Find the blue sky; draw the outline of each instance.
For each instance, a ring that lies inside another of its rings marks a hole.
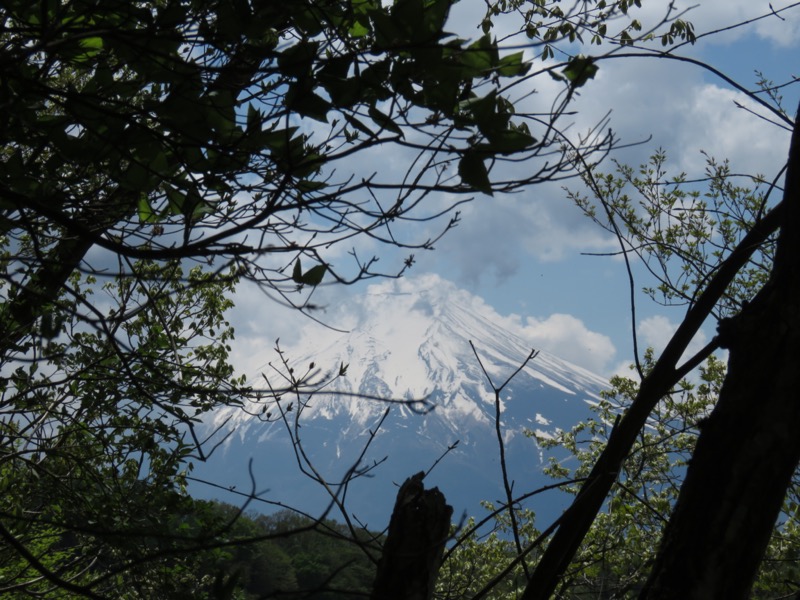
[[[563,348],[571,349],[566,358],[606,376],[619,371],[632,360],[628,280],[621,260],[582,254],[612,251],[615,243],[571,204],[559,184],[544,184],[509,197],[478,197],[462,210],[461,224],[443,238],[433,252],[417,253],[417,262],[408,275],[434,273],[479,297],[528,338],[533,346],[564,355]],[[734,106],[740,94],[712,75],[688,64],[658,59],[621,59],[601,63],[597,77],[584,87],[576,106],[575,131],[583,131],[611,109],[611,125],[622,140],[630,143],[652,137],[652,141],[617,153],[614,157],[633,166],[645,161],[656,148],[665,148],[676,171],[700,175],[705,165],[701,150],[731,161],[734,172],[775,175],[787,157],[789,134]],[[800,5],[785,12],[727,33],[702,39],[695,47],[684,47],[682,53],[708,62],[747,87],[755,87],[755,69],[778,83],[800,75]],[[243,286],[237,296],[237,310],[231,315],[237,330],[236,364],[247,375],[256,377],[259,366],[272,358],[271,347],[278,336],[288,347],[301,336],[310,337],[318,324],[276,306],[251,287]],[[769,12],[769,2],[761,0],[702,0],[685,16],[700,34]],[[642,345],[662,345],[683,314],[680,308],[663,309],[639,295],[637,327]],[[478,36],[470,24],[479,22],[485,3],[474,0],[462,0],[452,17],[452,27],[465,36]],[[348,288],[320,287],[315,297],[318,303],[346,307],[348,295],[364,293],[365,285]],[[402,259],[397,253],[364,240],[353,242],[364,255],[379,254],[387,270]],[[644,0],[643,9],[634,15],[646,25],[668,5],[664,0]],[[539,78],[533,82],[539,93],[534,97],[548,105],[557,88],[552,80]],[[800,82],[784,89],[785,106],[792,114],[800,96]],[[402,157],[383,155],[366,159],[381,162],[385,168],[401,167]],[[345,260],[350,246],[334,251],[333,259]],[[774,0],[775,10],[793,3]],[[648,282],[643,279],[636,283],[639,289]]]

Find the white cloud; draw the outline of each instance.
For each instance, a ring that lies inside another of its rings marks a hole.
[[[738,107],[733,102],[747,103],[743,95],[704,80],[704,72],[697,67],[657,58],[626,59],[604,61],[596,78],[584,86],[574,107],[578,113],[561,123],[575,137],[593,127],[612,109],[611,125],[624,143],[641,141],[652,135],[653,142],[615,153],[614,157],[638,167],[658,147],[666,148],[674,172],[686,171],[690,176],[702,175],[705,167],[704,149],[719,159],[730,158],[735,172],[772,174],[785,158],[788,136]],[[560,183],[536,185],[515,196],[488,198],[477,193],[475,201],[460,208],[463,221],[437,245],[437,254],[417,253],[421,269],[438,271],[467,285],[493,284],[513,279],[532,258],[544,262],[564,261],[581,252],[611,252],[617,247],[607,235],[583,216],[567,199]],[[702,3],[685,16],[694,22],[698,32],[768,12],[767,2],[713,0]],[[519,114],[538,113],[547,108],[564,86],[544,74],[514,88],[514,95],[525,98],[518,108]],[[377,173],[384,180],[402,172],[406,154],[399,148],[359,156],[358,171],[363,174]],[[477,26],[485,8],[482,4],[464,2],[455,6],[448,29],[473,39],[482,33]],[[436,236],[446,221],[399,225],[393,232],[412,242]],[[526,177],[542,165],[540,160],[502,167],[502,176]],[[769,28],[785,27],[779,18],[769,18],[734,35],[765,35]],[[667,3],[646,2],[637,11],[645,22],[662,17]],[[362,256],[391,253],[371,239],[353,239]],[[426,211],[438,209],[456,200],[452,196],[427,197],[420,208]],[[328,251],[338,266],[347,264],[350,242]],[[519,16],[504,18],[496,35],[511,33],[520,20]],[[534,68],[539,69],[546,65],[536,58]],[[580,185],[574,180],[565,184],[574,189]]]
[[[276,359],[277,355],[274,351],[276,340],[280,339],[283,347],[296,343],[304,330],[313,321],[295,309],[285,306],[274,298],[267,295],[254,283],[244,282],[237,286],[234,307],[227,315],[235,330],[235,340],[232,346],[231,359],[237,373],[244,373],[250,378],[257,377],[265,368],[267,362]]]
[[[745,95],[726,87],[718,80],[709,84],[704,71],[688,64],[654,58],[628,59],[602,61],[598,75],[581,90],[574,117],[565,118],[562,128],[575,121],[569,130],[573,139],[593,127],[612,109],[611,126],[624,144],[653,139],[647,143],[613,153],[613,157],[634,167],[646,162],[658,146],[667,150],[671,176],[685,171],[690,177],[702,176],[707,165],[702,150],[720,160],[729,158],[733,172],[772,176],[785,160],[789,135],[736,105],[755,106]],[[437,257],[424,257],[423,267],[440,271],[443,259],[459,282],[474,286],[484,283],[493,284],[514,278],[531,258],[544,262],[564,261],[581,252],[604,252],[616,250],[615,244],[568,201],[561,185],[579,189],[578,180],[563,183],[539,184],[511,197],[480,198],[462,209],[462,224],[440,244]],[[687,18],[697,18],[698,31],[768,11],[766,3],[754,8],[751,2],[702,2],[702,11],[688,13]],[[541,112],[561,88],[548,76],[539,76],[518,87],[520,97],[536,88],[536,93],[525,99],[518,112]],[[536,160],[517,164],[515,174],[520,178],[541,166]],[[603,168],[613,172],[613,165],[608,161]],[[663,4],[651,9],[661,15]],[[481,11],[475,7],[473,18]]]
[[[655,352],[655,358],[658,358],[678,328],[679,323],[675,322],[663,315],[655,315],[640,320],[637,329],[639,351],[642,355],[647,348],[653,348]],[[609,371],[609,375],[617,375],[638,381],[639,377],[634,367],[634,360],[631,358],[618,361]],[[708,335],[702,328],[695,336],[682,356],[678,366],[693,356],[708,343]],[[727,351],[715,353],[722,360],[727,360]]]
[[[576,256],[581,252],[606,252],[616,249],[615,242],[599,228],[583,216],[567,197],[563,190],[555,184],[542,184],[520,195],[503,197],[499,195],[491,199],[480,198],[462,208],[462,221],[438,243],[436,253],[420,255],[420,268],[428,270],[450,269],[450,277],[470,287],[483,283],[491,285],[513,278],[532,257],[541,262],[556,262]]]
[[[713,31],[760,17],[765,17],[747,26],[734,29],[722,34],[716,34],[708,39],[714,44],[727,44],[738,41],[754,32],[759,37],[781,47],[797,46],[798,41],[796,25],[797,7],[780,16],[771,13],[773,8],[777,11],[794,3],[790,0],[705,0],[699,3],[690,1],[679,3],[675,6],[679,11],[691,8],[684,18],[692,22],[698,34],[709,31]]]
[[[737,107],[736,103],[754,106],[743,94],[703,82],[698,74],[686,76],[685,70],[674,64],[655,70],[648,61],[633,62],[623,67],[618,63],[603,63],[599,85],[589,84],[577,106],[576,131],[585,131],[602,117],[608,107],[613,107],[612,125],[624,143],[641,141],[652,135],[653,141],[615,153],[614,158],[638,168],[659,146],[667,150],[667,167],[672,177],[684,171],[691,178],[703,175],[706,167],[704,151],[719,160],[730,159],[732,172],[772,177],[784,162],[789,142],[788,133]],[[562,183],[539,184],[513,196],[481,197],[461,208],[462,222],[437,245],[439,252],[433,257],[423,256],[425,268],[437,270],[444,258],[454,267],[459,281],[470,285],[501,282],[514,277],[530,258],[544,262],[564,261],[582,252],[614,252],[617,248],[613,239],[589,220],[568,200],[561,185],[578,190],[581,182],[574,180]],[[614,165],[607,161],[600,169],[613,173]],[[520,172],[534,168],[536,163],[519,165]]]
[[[671,61],[654,58],[602,61],[597,77],[580,90],[572,132],[576,135],[594,125],[612,108],[611,125],[626,144],[653,136],[653,141],[615,154],[621,161],[638,166],[659,146],[667,149],[671,169],[700,175],[705,167],[702,149],[721,159],[730,157],[733,171],[773,175],[785,159],[789,135],[735,106],[744,96],[707,77],[701,69]],[[526,267],[533,262],[564,262],[566,275],[570,273],[568,260],[580,252],[615,251],[616,245],[569,202],[559,184],[543,184],[511,197],[478,195],[473,203],[461,207],[463,221],[438,244],[435,253],[417,253],[418,265],[413,271],[436,271],[475,291],[530,274]],[[547,315],[558,306],[552,306],[534,317],[497,317],[511,323],[536,346],[605,374],[631,362],[615,360],[612,339],[589,329],[603,327],[573,307]],[[236,303],[242,305],[237,321],[242,360],[249,361],[263,349],[268,352],[277,336],[288,342],[312,327],[306,318],[278,309],[257,293],[239,291]],[[713,37],[685,51],[699,55],[705,48],[738,42],[737,51],[758,36],[782,47],[798,43],[796,10],[783,21],[774,16],[723,36]],[[699,33],[769,12],[769,3],[764,0],[705,0],[685,16],[694,23]],[[384,255],[380,265],[390,272],[401,262],[397,252],[363,236],[332,247],[326,257],[344,268],[352,258],[346,254],[355,246],[363,257]],[[356,169],[360,174],[378,173],[386,181],[401,171],[407,155],[388,148],[358,157]],[[360,307],[347,290],[320,289],[320,302],[330,308],[321,318],[334,325],[348,322],[346,317]],[[515,89],[520,97],[536,88],[537,93],[527,98],[519,113],[546,111],[560,85],[545,75]],[[666,317],[650,317],[639,324],[640,346],[663,347],[677,326]],[[476,26],[484,8],[482,3],[463,2],[456,5],[454,26],[459,34],[475,38],[482,34]],[[395,231],[407,240],[427,239],[440,231],[429,223],[412,223]],[[642,21],[662,15],[666,3],[643,2]],[[455,198],[442,195],[424,198],[423,210],[438,209]],[[531,280],[516,283],[521,298],[531,292]],[[534,162],[517,165],[521,177],[539,166]],[[706,338],[702,333],[692,347],[697,349]],[[784,0],[775,0],[775,9],[790,3]],[[591,299],[586,299],[587,311],[592,311]],[[586,281],[586,287],[605,284]],[[775,69],[787,69],[786,64],[777,64]]]
[[[639,337],[639,347],[642,352],[649,347],[653,347],[657,354],[663,350],[672,337],[679,325],[663,315],[656,315],[641,320],[637,328],[637,332]],[[682,361],[692,357],[697,352],[705,346],[708,340],[706,333],[701,329],[691,341],[682,357]]]
[[[681,169],[688,171],[704,166],[698,150],[702,149],[717,159],[729,159],[734,172],[773,175],[783,163],[788,151],[790,134],[737,107],[737,103],[764,115],[766,111],[740,93],[713,85],[705,85],[694,89],[686,99],[687,104],[683,120],[676,114],[673,122],[680,124],[676,138],[677,147],[687,150],[681,155]]]
[[[609,337],[599,333],[589,330],[581,320],[573,315],[556,313],[544,318],[527,317],[516,333],[530,342],[533,347],[541,349],[600,374],[606,373],[609,365],[615,356],[616,350]]]
[[[532,347],[547,352],[599,374],[606,374],[616,354],[616,348],[609,337],[601,333],[589,329],[583,321],[574,315],[558,313],[543,317],[512,315],[501,315],[482,298],[458,287],[453,283],[433,274],[426,274],[385,283],[406,293],[426,287],[436,287],[445,290],[448,297],[458,298],[459,302],[469,304],[473,310],[522,338]]]
[[[772,116],[742,93],[725,87],[719,82],[705,82],[699,69],[672,62],[659,62],[656,58],[602,62],[596,81],[588,84],[575,106],[579,113],[578,129],[586,129],[611,108],[611,126],[625,143],[644,141],[652,135],[652,141],[615,153],[613,157],[635,166],[647,161],[649,155],[658,147],[665,149],[675,169],[685,171],[691,176],[703,174],[706,161],[699,151],[704,150],[718,159],[730,158],[734,172],[773,174],[784,164],[790,134],[736,105],[744,105],[762,115]]]
[[[438,298],[446,298],[468,306],[483,318],[496,323],[524,339],[527,345],[550,353],[597,373],[606,374],[617,350],[607,336],[589,329],[583,321],[573,315],[558,313],[543,317],[513,315],[501,315],[483,299],[432,273],[393,280],[386,280],[361,289],[329,288],[319,299],[330,308],[316,316],[329,325],[341,329],[348,330],[364,323],[391,323],[392,319],[375,319],[374,311],[387,309],[386,296],[394,297],[390,306],[397,310],[409,303],[408,309],[418,306],[414,299],[420,291],[429,290]],[[341,335],[297,313],[278,308],[250,289],[233,315],[237,331],[233,357],[237,373],[245,372],[251,379],[267,369],[267,363],[277,359],[274,349],[275,339],[280,337],[283,349],[296,348],[306,352],[315,347],[325,347]]]
[[[641,320],[637,329],[640,340],[640,346],[645,348],[652,347],[658,352],[664,349],[677,328],[668,318],[662,315],[658,315]]]
[[[637,381],[640,379],[635,369],[633,359],[618,361],[614,367],[610,371],[610,376],[620,376]]]

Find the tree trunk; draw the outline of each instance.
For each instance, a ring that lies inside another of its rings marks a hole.
[[[449,534],[450,522],[453,510],[446,502],[443,494],[436,488],[425,490],[423,484],[424,473],[420,472],[406,480],[399,490],[394,510],[391,519],[387,538],[379,564],[371,600],[431,600],[442,559],[444,546]]]
[[[756,223],[720,265],[692,306],[649,374],[644,378],[634,401],[611,432],[608,442],[569,508],[564,512],[559,525],[529,580],[521,600],[547,600],[551,597],[602,507],[614,482],[639,433],[645,425],[650,414],[667,392],[716,348],[716,340],[679,367],[679,361],[725,291],[759,246],[773,234],[786,219],[783,201]]]
[[[800,133],[796,122],[790,152],[784,199],[785,208],[772,275],[765,287],[738,317],[720,323],[720,341],[730,350],[728,371],[718,402],[701,432],[683,485],[648,582],[640,598],[651,600],[747,599],[800,455],[800,263]]]

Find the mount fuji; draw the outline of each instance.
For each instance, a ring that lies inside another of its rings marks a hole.
[[[238,492],[263,491],[264,499],[318,513],[330,498],[322,487],[300,472],[291,430],[295,433],[316,472],[332,483],[342,479],[351,467],[378,466],[351,482],[344,499],[346,510],[374,529],[387,525],[398,484],[415,472],[428,470],[443,456],[426,478],[426,486],[438,486],[458,514],[481,514],[480,500],[504,501],[496,417],[499,403],[501,433],[509,476],[516,496],[554,482],[541,473],[547,457],[525,430],[548,436],[558,429],[567,429],[590,416],[590,406],[608,386],[607,380],[542,350],[518,372],[496,397],[494,390],[514,374],[533,350],[523,337],[499,325],[494,312],[481,300],[433,274],[372,285],[364,296],[342,309],[347,334],[327,329],[281,352],[295,373],[337,371],[346,365],[346,373],[318,394],[282,399],[280,404],[219,409],[205,425],[230,434],[206,463],[195,465],[194,477],[216,483],[220,487],[194,486],[192,494],[237,502],[223,490]],[[535,496],[531,506],[538,516],[550,519],[560,514],[566,498],[557,491],[550,495]],[[275,377],[279,369],[263,374],[277,386],[286,383]],[[285,422],[275,417],[292,406]]]

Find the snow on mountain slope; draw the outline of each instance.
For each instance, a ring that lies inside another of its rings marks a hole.
[[[500,500],[502,487],[495,422],[495,395],[469,343],[473,341],[483,366],[497,387],[512,375],[531,351],[525,340],[495,323],[482,300],[433,275],[386,282],[371,287],[356,307],[348,306],[347,334],[326,330],[284,352],[299,372],[311,363],[329,370],[347,363],[347,376],[336,381],[331,391],[349,392],[394,399],[428,399],[435,409],[423,415],[408,405],[396,404],[376,434],[362,465],[388,458],[369,478],[356,481],[348,492],[348,509],[381,527],[390,513],[397,484],[414,472],[428,469],[449,446],[459,443],[429,475],[429,485],[438,485],[457,510],[477,514],[479,500]],[[500,398],[502,432],[516,492],[525,492],[550,482],[541,474],[542,456],[534,441],[522,434],[525,428],[542,433],[568,427],[589,416],[588,406],[608,384],[603,378],[542,351],[503,388]],[[267,423],[239,409],[229,408],[216,412],[210,425],[227,427],[233,434],[208,464],[198,466],[198,475],[241,490],[249,481],[246,465],[253,456],[258,487],[269,487],[268,498],[313,509],[323,504],[322,490],[299,473],[285,425],[280,422]],[[312,397],[302,412],[299,431],[303,445],[317,468],[333,481],[342,476],[355,462],[387,406],[384,402],[333,393]],[[533,506],[538,513],[558,513],[561,500]],[[193,492],[209,495],[199,488]]]

